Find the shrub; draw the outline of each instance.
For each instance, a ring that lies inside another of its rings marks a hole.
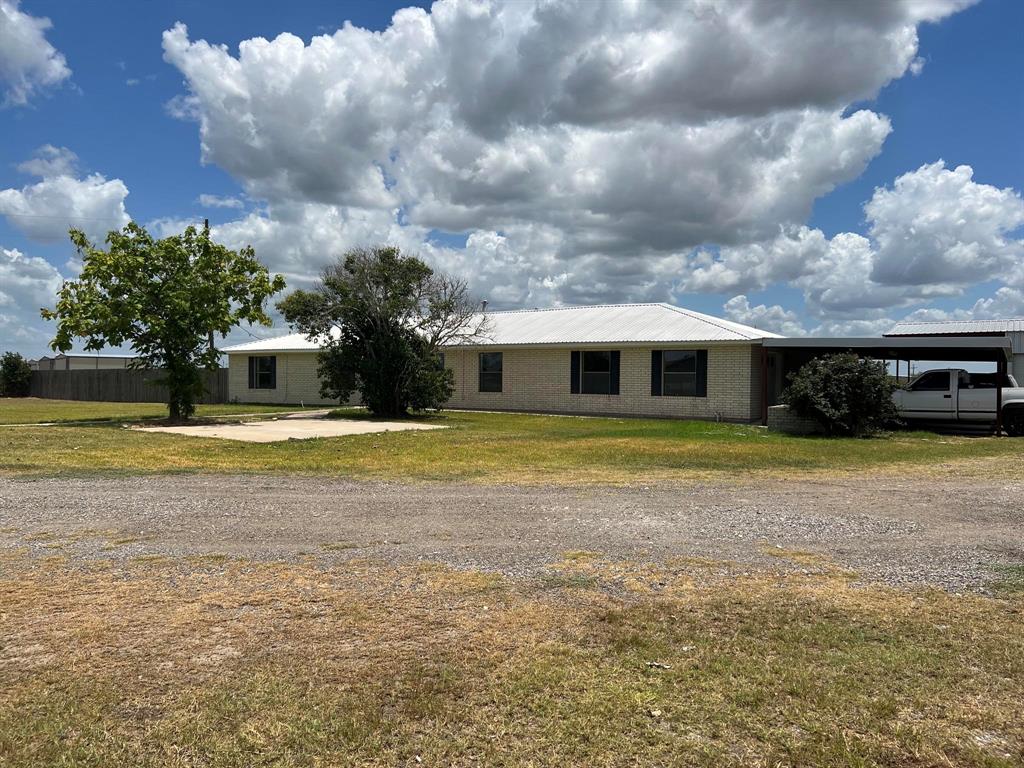
[[[863,359],[850,353],[828,355],[813,359],[789,377],[789,385],[782,395],[782,400],[790,406],[796,414],[816,421],[827,435],[865,436],[879,431],[898,417],[892,397],[896,387],[883,362]]]
[[[9,397],[27,397],[30,392],[31,379],[32,371],[27,361],[20,354],[13,352],[6,352],[0,360],[0,396]]]

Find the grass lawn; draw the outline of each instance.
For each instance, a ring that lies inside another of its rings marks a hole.
[[[858,471],[868,468],[912,468],[924,472],[1009,471],[1024,455],[1024,441],[1004,438],[942,436],[919,432],[896,433],[888,437],[867,440],[796,437],[769,433],[757,427],[693,421],[581,418],[511,414],[447,412],[427,420],[450,428],[445,430],[397,432],[261,444],[128,431],[116,425],[4,428],[0,445],[0,471],[12,476],[69,473],[191,471],[258,473],[305,473],[402,480],[468,480],[486,482],[623,483],[722,476],[739,477],[777,473]],[[342,411],[339,417],[355,417],[360,412]]]
[[[217,558],[75,561],[11,551],[0,556],[0,764],[17,768],[48,765],[215,766],[638,766],[1019,766],[1024,758],[1024,594],[1011,591],[1003,598],[851,586],[847,574],[826,567],[809,574],[772,574],[718,581],[711,562],[634,566],[570,552],[551,568],[560,578],[524,582],[432,565],[397,567],[367,561],[266,563]]]
[[[148,418],[167,418],[167,405],[160,403],[126,403],[58,400],[34,398],[0,398],[0,425],[41,423],[50,422],[109,420],[114,421],[130,421]],[[301,410],[296,406],[219,404],[197,406],[197,416],[216,416],[249,413],[267,413],[285,410]]]

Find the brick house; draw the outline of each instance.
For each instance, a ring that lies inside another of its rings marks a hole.
[[[454,373],[455,391],[447,406],[454,408],[562,413],[714,419],[745,422],[758,420],[761,410],[761,340],[780,337],[776,334],[667,304],[654,303],[489,312],[490,326],[485,337],[476,343],[445,348],[442,362]],[[299,333],[226,348],[229,361],[229,396],[242,402],[336,404],[320,397],[316,357],[319,346]]]

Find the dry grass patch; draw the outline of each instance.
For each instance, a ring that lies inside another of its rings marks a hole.
[[[858,476],[866,470],[898,476],[909,472],[979,474],[1002,472],[1020,462],[1024,441],[992,438],[945,437],[915,432],[868,440],[796,437],[769,433],[757,427],[689,421],[559,417],[520,414],[446,413],[424,420],[449,428],[442,430],[396,432],[260,444],[124,430],[114,426],[23,428],[5,428],[0,446],[0,473],[24,477],[63,474],[186,472],[272,473],[343,476],[404,481],[429,480],[572,485],[718,480],[725,478],[778,478]]]
[[[1024,756],[1024,626],[1021,600],[852,587],[841,575],[776,574],[726,579],[709,563],[651,566],[574,557],[556,564],[565,576],[588,575],[592,585],[584,590],[430,565],[396,568],[360,559],[329,567],[316,558],[304,563],[257,563],[234,559],[138,560],[117,565],[7,553],[0,561],[0,764],[12,766],[67,765],[199,766],[308,765],[834,765],[1017,765]],[[634,588],[609,593],[621,580]]]

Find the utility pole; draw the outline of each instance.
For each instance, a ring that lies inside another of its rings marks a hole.
[[[204,230],[203,234],[204,238],[204,242],[203,246],[204,250],[204,257],[208,255],[209,239],[209,222],[208,218],[204,218]],[[211,353],[215,350],[214,340],[214,332],[211,328],[208,333],[208,346]]]

